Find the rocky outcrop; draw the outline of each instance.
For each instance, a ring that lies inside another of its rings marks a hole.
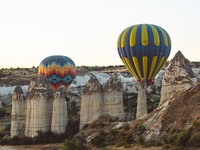
[[[85,124],[90,123],[97,119],[101,116],[105,115],[109,115],[113,117],[116,117],[120,119],[124,119],[125,115],[124,116],[123,99],[122,88],[122,84],[113,78],[112,77],[104,84],[100,83],[96,76],[92,75],[90,79],[83,90],[83,93],[81,102],[80,121],[80,128],[82,128]]]
[[[67,103],[65,99],[65,94],[64,92],[65,88],[63,87],[59,89],[60,90],[56,92],[54,98],[53,104],[52,117],[51,126],[51,130],[53,133],[57,133],[60,134],[65,132],[66,131],[66,127],[68,122],[67,107]]]
[[[159,137],[163,128],[163,123],[165,119],[164,118],[168,112],[166,112],[170,106],[169,104],[170,104],[174,101],[174,97],[180,93],[188,89],[192,86],[192,80],[190,79],[194,78],[194,74],[191,68],[190,67],[189,62],[183,55],[180,51],[178,51],[168,66],[165,71],[162,79],[161,98],[159,106],[152,113],[148,115],[148,118],[143,124],[147,130],[144,132],[145,138],[147,141],[152,139],[157,140]],[[175,111],[175,110],[176,109],[172,110]]]
[[[161,104],[173,97],[176,92],[176,94],[179,93],[181,91],[185,90],[192,86],[192,80],[190,79],[194,78],[194,74],[191,68],[190,67],[189,62],[179,50],[171,61],[164,74],[162,81],[161,97],[160,104]]]
[[[200,82],[199,82],[193,87],[191,87],[184,91],[177,94],[171,99],[162,104],[158,107],[143,120],[142,123],[140,122],[145,128],[146,129],[143,135],[147,141],[151,141],[152,139],[158,141],[168,134],[174,133],[175,129],[177,131],[181,131],[190,128],[192,125],[192,121],[195,121],[194,120],[198,122],[200,121],[200,111],[199,107],[200,101],[199,96],[200,96],[199,92],[200,88]]]
[[[25,104],[24,94],[22,89],[21,86],[17,86],[14,90],[13,94],[12,95],[12,106],[11,123],[11,129],[10,133],[11,137],[18,136],[24,136],[25,126],[25,108],[26,102]]]
[[[53,92],[50,86],[45,77],[41,76],[39,76],[36,82],[31,83],[32,86],[29,87],[29,92],[27,98],[26,120],[25,136],[32,137],[36,136],[38,131],[46,132],[51,131],[52,110],[53,102]]]

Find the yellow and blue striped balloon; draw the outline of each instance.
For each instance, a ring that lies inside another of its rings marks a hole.
[[[38,73],[38,75],[44,75],[50,83],[53,89],[56,91],[60,88],[61,85],[63,85],[67,88],[72,82],[74,79],[76,75],[76,71],[75,64],[69,57],[60,55],[52,55],[54,56],[45,57],[47,58],[43,59],[39,66]]]
[[[134,25],[127,28],[120,34],[118,39],[117,46],[119,55],[121,59],[125,66],[130,72],[137,80],[140,84],[140,82],[143,78],[146,79],[148,85],[150,84],[156,75],[163,66],[167,60],[169,56],[171,49],[171,40],[169,34],[162,28],[156,25],[150,24],[137,24],[139,25]]]

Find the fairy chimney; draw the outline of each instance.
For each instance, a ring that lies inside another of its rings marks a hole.
[[[185,90],[192,86],[192,83],[191,78],[194,78],[194,74],[191,68],[190,67],[189,62],[180,51],[178,51],[166,69],[162,80],[161,98],[160,103],[161,104],[170,99],[176,94],[181,91]]]
[[[53,104],[52,116],[51,129],[52,132],[55,133],[61,134],[65,132],[68,121],[67,107],[67,103],[65,97],[65,89],[66,88],[62,87],[55,93]]]
[[[12,105],[11,122],[11,129],[10,133],[11,137],[18,136],[24,136],[25,126],[25,106],[24,93],[21,87],[22,86],[16,86],[16,87],[13,92],[12,97]]]
[[[51,131],[52,110],[53,104],[53,91],[50,86],[49,82],[47,80],[44,76],[39,76],[37,80],[38,81],[31,82],[30,84],[29,91],[27,97],[27,102],[26,117],[26,121],[25,136],[32,137],[36,136],[38,135],[38,131],[46,132]]]

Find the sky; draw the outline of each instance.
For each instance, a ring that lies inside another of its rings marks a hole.
[[[135,24],[146,23],[158,25],[165,29],[171,37],[172,45],[171,53],[169,59],[172,59],[176,52],[180,50],[186,58],[192,61],[200,61],[200,50],[199,46],[200,42],[200,8],[200,0],[0,0],[0,68],[5,68],[28,67],[39,66],[40,62],[46,57],[52,55],[64,55],[69,57],[75,62],[76,66],[96,66],[123,65],[118,54],[116,45],[119,34],[126,28]]]

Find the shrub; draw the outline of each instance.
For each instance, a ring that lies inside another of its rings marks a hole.
[[[193,120],[192,123],[192,127],[196,128],[200,126],[200,123],[195,120]]]
[[[6,135],[2,132],[0,132],[0,139],[4,137]]]
[[[128,133],[124,138],[124,142],[127,144],[130,144],[134,142],[134,139],[132,133]]]
[[[21,137],[19,143],[17,144],[21,145],[25,144],[29,145],[33,143],[33,141],[31,137]]]
[[[1,109],[0,110],[0,118],[4,117],[6,114],[5,110]]]
[[[105,139],[106,135],[107,134],[103,131],[100,131],[99,135],[95,137],[91,140],[91,143],[97,147],[101,147],[105,146],[106,137]]]
[[[138,143],[143,145],[145,142],[145,140],[143,136],[139,136],[138,141]]]
[[[75,139],[69,140],[66,139],[64,142],[64,149],[62,150],[80,150],[80,146],[76,143]]]
[[[138,124],[137,129],[141,135],[142,134],[144,133],[146,129],[144,125],[139,125]]]
[[[15,136],[9,139],[9,144],[14,145],[19,145],[20,139],[19,137]]]
[[[167,135],[164,139],[165,143],[169,144],[173,144],[175,142],[177,135],[178,134],[173,133],[175,134]]]
[[[94,137],[91,141],[91,143],[97,147],[103,147],[105,142],[105,138],[102,136],[98,136]]]
[[[114,129],[113,129],[109,131],[110,134],[115,137],[118,133],[118,130]]]
[[[130,125],[127,125],[127,123],[124,127],[125,132],[126,131],[130,129]]]
[[[181,132],[177,135],[175,142],[177,142],[175,143],[181,146],[186,146],[190,138],[191,134],[189,130],[185,130]]]
[[[192,135],[189,140],[189,145],[194,146],[200,146],[200,134],[196,133],[197,134]]]
[[[145,147],[160,146],[161,144],[161,143],[154,140],[150,140],[152,141],[149,141],[145,143],[144,144]]]

